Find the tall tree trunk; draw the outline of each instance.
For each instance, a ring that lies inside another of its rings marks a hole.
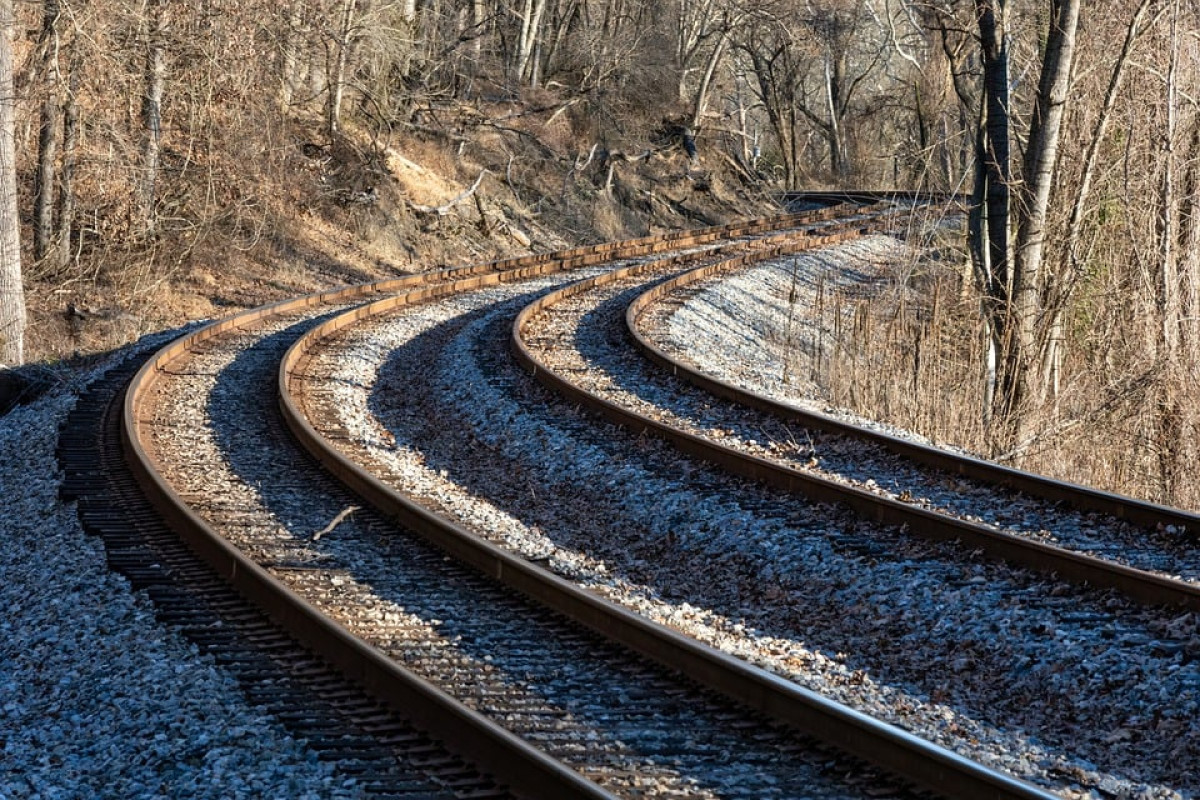
[[[703,116],[705,112],[711,88],[716,71],[724,54],[729,37],[729,32],[725,31],[720,34],[714,47],[710,54],[694,99],[691,121],[691,127],[698,132],[701,127]]]
[[[975,0],[983,63],[983,87],[980,127],[977,137],[976,180],[969,225],[972,251],[983,292],[991,350],[1004,353],[1008,337],[1010,312],[1009,303],[1010,243],[1009,230],[1011,173],[1009,131],[1009,57],[1004,15],[1005,0]],[[999,404],[1003,403],[1006,392],[1002,386],[990,385],[984,391]],[[1007,408],[1000,408],[1000,417],[1006,416]],[[994,417],[990,409],[984,418]],[[993,375],[988,380],[1000,380]]]
[[[59,267],[66,267],[72,259],[73,247],[73,233],[75,213],[74,174],[76,164],[79,135],[79,110],[77,94],[79,89],[82,66],[80,62],[79,43],[72,40],[68,62],[67,90],[63,108],[63,130],[62,153],[59,187],[59,199],[57,245],[57,262]]]
[[[474,37],[471,43],[471,48],[476,62],[475,69],[480,69],[479,60],[482,54],[482,46],[484,30],[484,24],[487,19],[488,15],[484,0],[470,0],[472,32]]]
[[[1045,232],[1052,186],[1057,163],[1061,127],[1069,90],[1080,5],[1080,0],[1051,0],[1052,13],[1036,103],[1026,150],[1013,283],[1015,303],[1015,329],[1006,367],[1009,386],[1012,396],[1008,401],[1010,408],[1017,409],[1033,391],[1042,305]]]
[[[536,80],[534,65],[535,51],[541,34],[542,20],[546,6],[546,0],[524,0],[521,15],[521,25],[517,49],[517,59],[514,70],[515,83],[520,84],[528,78],[532,82]]]
[[[1141,0],[1127,26],[1123,44],[1107,86],[1100,112],[1093,126],[1086,150],[1066,234],[1066,262],[1057,281],[1047,287],[1044,310],[1051,318],[1045,349],[1042,391],[1057,401],[1058,384],[1063,356],[1064,316],[1080,272],[1081,255],[1080,250],[1084,219],[1099,158],[1100,148],[1105,140],[1113,109],[1145,17],[1149,9],[1158,0]]]
[[[844,177],[847,172],[845,145],[840,113],[841,62],[839,57],[827,52],[824,59],[825,95],[827,107],[828,123],[822,127],[829,150],[831,174],[839,178]]]
[[[983,379],[983,401],[981,417],[986,429],[991,427],[996,407],[996,395],[998,384],[996,365],[1000,339],[994,327],[999,316],[1001,299],[994,296],[992,252],[987,234],[989,228],[987,195],[988,173],[984,167],[983,156],[986,152],[985,127],[981,118],[976,135],[976,146],[980,162],[976,166],[971,202],[968,215],[969,247],[981,298],[982,335],[985,360]]]
[[[15,100],[13,82],[14,65],[12,43],[15,24],[12,0],[0,0],[0,363],[9,366],[21,365],[25,359],[23,350],[26,319],[21,263],[15,148]]]
[[[338,28],[334,36],[334,49],[327,89],[328,93],[326,107],[326,133],[331,142],[340,131],[341,108],[343,99],[357,0],[343,0],[341,17]]]
[[[1166,127],[1161,139],[1162,147],[1158,229],[1160,267],[1158,278],[1159,356],[1169,364],[1173,364],[1179,357],[1179,329],[1182,306],[1178,270],[1177,225],[1177,203],[1175,177],[1177,167],[1176,140],[1178,125],[1178,69],[1179,55],[1178,2],[1173,2],[1170,17],[1170,51],[1165,83]]]
[[[40,115],[38,145],[38,161],[34,182],[33,240],[35,260],[40,262],[51,252],[54,235],[54,219],[60,83],[59,64],[59,46],[57,26],[60,10],[58,0],[44,0],[42,28],[39,43],[41,62],[43,93]]]
[[[161,117],[166,75],[165,8],[166,0],[146,0],[144,8],[146,16],[147,46],[144,76],[144,91],[142,107],[143,140],[142,155],[142,171],[140,191],[140,212],[143,229],[148,233],[153,231],[155,225],[156,187],[160,161]]]

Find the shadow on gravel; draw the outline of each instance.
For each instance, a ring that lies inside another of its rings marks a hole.
[[[320,566],[331,581],[351,580],[388,604],[392,612],[436,632],[437,640],[414,656],[419,663],[407,665],[422,674],[422,662],[450,655],[482,667],[491,682],[502,681],[525,707],[546,707],[550,718],[575,721],[604,730],[610,748],[631,750],[635,763],[652,765],[664,776],[680,775],[682,784],[707,786],[719,793],[735,785],[744,796],[772,796],[779,786],[797,785],[808,756],[780,757],[781,740],[759,722],[733,734],[722,715],[732,710],[720,700],[697,704],[695,694],[661,691],[672,679],[653,675],[631,684],[630,669],[595,659],[596,652],[616,653],[616,648],[546,615],[528,603],[364,509],[352,512],[334,530],[314,536],[359,499],[332,487],[321,468],[295,449],[275,415],[275,366],[293,340],[319,320],[311,320],[263,338],[220,372],[206,406],[218,445],[234,474],[254,490],[264,516],[230,498],[228,510],[242,525],[270,527],[271,544],[259,547],[278,566],[309,569]],[[818,752],[816,773],[830,769],[839,782],[848,764],[826,752]],[[254,394],[252,403],[239,401],[247,388]]]
[[[702,610],[816,654],[808,657],[842,686],[874,684],[899,707],[925,704],[936,717],[953,708],[961,716],[944,724],[955,739],[987,738],[991,727],[1004,731],[1033,762],[1071,784],[1162,784],[1193,791],[1198,777],[1182,765],[1200,758],[1200,734],[1176,698],[1200,698],[1200,662],[1188,662],[1177,647],[1162,647],[1162,628],[1179,614],[1133,606],[1104,594],[1059,585],[890,530],[844,520],[845,513],[734,480],[655,443],[583,416],[514,367],[507,351],[510,322],[525,300],[458,317],[413,339],[387,360],[370,407],[401,444],[413,443],[428,466],[569,550],[585,553],[605,564],[610,578],[643,586],[645,595]],[[469,335],[469,351],[485,378],[447,400],[428,378],[449,361],[445,342]],[[1166,731],[1174,739],[1174,752],[1148,751],[1127,744]],[[1122,734],[1081,741],[1080,727]],[[560,455],[573,459],[570,470],[554,459]]]

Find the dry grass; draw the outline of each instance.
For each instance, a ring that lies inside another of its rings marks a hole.
[[[997,459],[1026,470],[1174,506],[1200,510],[1200,485],[1193,477],[1200,472],[1200,414],[1193,392],[1200,380],[1196,365],[1177,365],[1173,369],[1145,361],[1132,330],[1110,334],[1125,347],[1090,348],[1081,337],[1093,334],[1090,327],[1077,327],[1065,361],[1061,392],[1056,400],[1030,412],[1031,437],[1009,452],[998,452],[983,417],[984,350],[979,321],[979,299],[972,282],[963,280],[963,254],[953,252],[951,236],[935,243],[935,251],[949,256],[889,264],[870,292],[822,289],[814,307],[805,311],[825,338],[816,348],[793,348],[790,366],[796,381],[811,380],[833,405],[916,432],[938,442]]]

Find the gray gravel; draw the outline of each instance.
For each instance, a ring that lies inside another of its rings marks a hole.
[[[247,703],[230,680],[180,638],[156,624],[149,601],[107,570],[100,543],[79,530],[73,507],[60,504],[54,448],[59,424],[95,371],[66,374],[51,394],[0,419],[3,537],[0,553],[0,798],[181,797],[356,797],[357,787],[342,784],[311,752]],[[1087,603],[1065,591],[1057,604],[1032,611],[1020,592],[995,594],[981,586],[992,578],[985,568],[963,570],[946,583],[927,576],[896,593],[855,585],[859,571],[880,559],[878,551],[845,552],[802,527],[796,547],[785,551],[799,580],[812,580],[868,621],[862,634],[880,636],[886,625],[928,618],[921,605],[937,603],[946,615],[930,632],[916,626],[893,646],[918,650],[928,635],[950,636],[954,627],[977,613],[974,636],[954,662],[928,670],[973,674],[993,664],[1011,663],[1018,677],[999,686],[1023,693],[1033,686],[1069,701],[1063,707],[1115,722],[1098,737],[1124,754],[1115,770],[1029,738],[1007,757],[1026,762],[1016,773],[1042,772],[1087,797],[1197,796],[1195,776],[1177,786],[1143,785],[1129,777],[1144,759],[1176,758],[1179,774],[1189,775],[1200,682],[1196,664],[1175,643],[1197,633],[1198,615],[1140,619]],[[509,535],[506,517],[520,522],[518,512],[477,501],[462,514],[500,537],[512,535],[514,547],[611,596],[627,595],[631,605],[770,667],[822,675],[834,697],[875,696],[899,714],[926,717],[942,730],[932,738],[973,740],[984,750],[997,746],[990,730],[948,701],[928,698],[917,676],[892,680],[871,671],[849,647],[850,627],[840,649],[825,623],[811,618],[793,634],[783,635],[750,614],[727,613],[683,597],[660,597],[653,583],[638,583],[638,570],[531,525]],[[468,365],[468,372],[433,379],[450,403],[472,406],[459,420],[487,448],[522,464],[531,483],[542,479],[532,453],[540,448],[606,457],[584,425],[547,421],[504,394],[495,375]],[[649,572],[665,546],[687,545],[690,563],[747,548],[780,548],[784,543],[754,509],[704,504],[709,526],[697,528],[687,522],[695,497],[673,495],[659,528],[623,515],[607,522],[629,523],[628,535],[646,534],[646,545],[634,554]],[[462,492],[435,457],[429,463],[386,431],[379,452],[413,452],[421,472],[450,503]],[[564,491],[590,498],[602,475],[616,495],[639,475],[634,468],[587,473]],[[366,359],[368,373],[390,356],[375,343]],[[469,337],[452,346],[464,353],[480,352],[482,345]],[[789,584],[776,574],[763,591],[786,591]],[[895,581],[912,580],[905,562],[899,563]],[[377,433],[386,430],[369,414],[364,424]],[[391,344],[401,345],[415,332],[399,333]],[[917,561],[929,555],[919,548],[906,554]],[[1082,672],[1063,662],[1089,665]]]
[[[264,408],[273,405],[277,364],[288,344],[313,322],[310,310],[293,318],[267,320],[209,340],[194,350],[186,364],[173,364],[156,388],[155,425],[149,426],[148,449],[162,472],[198,514],[319,609],[420,676],[614,792],[626,797],[773,798],[816,797],[858,798],[884,790],[892,797],[894,782],[791,735],[774,733],[764,720],[729,709],[728,703],[676,684],[668,674],[630,662],[628,654],[608,644],[595,642],[529,603],[512,601],[488,581],[362,509],[344,513],[353,501],[323,471],[297,456],[288,436],[267,422]],[[567,279],[561,276],[516,287],[518,291]]]
[[[1199,709],[1200,673],[1184,646],[1196,630],[1196,615],[1153,613],[994,565],[980,564],[901,534],[848,521],[836,511],[734,487],[647,441],[631,442],[540,398],[505,360],[504,339],[514,308],[499,308],[467,319],[462,331],[431,345],[437,325],[468,310],[458,303],[420,308],[358,334],[354,357],[339,348],[332,389],[340,393],[341,424],[372,446],[371,463],[398,484],[481,533],[657,619],[981,761],[1055,786],[1067,796],[1175,797],[1195,794],[1196,777],[1187,765],[1196,743],[1191,721]],[[573,467],[566,471],[550,457],[570,455]]]
[[[55,456],[58,426],[73,407],[77,392],[98,373],[93,370],[62,374],[59,385],[37,401],[0,418],[0,517],[4,520],[0,562],[0,800],[31,798],[346,798],[360,796],[354,785],[346,786],[299,741],[247,703],[231,680],[178,636],[157,624],[148,598],[131,592],[126,581],[108,570],[101,542],[81,531],[73,505],[62,505],[57,496],[60,477]]]

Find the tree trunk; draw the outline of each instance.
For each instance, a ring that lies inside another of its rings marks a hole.
[[[73,42],[69,48],[67,90],[63,110],[63,130],[62,155],[60,175],[57,244],[58,251],[57,262],[59,267],[65,267],[71,262],[73,251],[73,232],[75,213],[74,177],[79,137],[79,110],[77,98],[82,71],[78,42]]]
[[[535,50],[540,38],[543,17],[546,6],[546,0],[524,0],[521,18],[521,27],[517,50],[517,61],[515,65],[514,75],[517,85],[523,82],[528,78],[532,82],[536,81],[534,65]]]
[[[843,106],[841,94],[843,79],[841,58],[827,51],[824,58],[825,76],[825,96],[827,107],[828,123],[822,126],[829,150],[831,173],[838,178],[843,178],[849,173],[848,157],[842,120],[843,114]]]
[[[475,60],[475,69],[480,69],[479,60],[482,54],[482,48],[484,25],[488,15],[485,5],[484,0],[471,0],[470,4],[471,12],[471,20],[473,36],[471,47]]]
[[[1162,137],[1161,177],[1159,191],[1159,258],[1161,263],[1158,277],[1159,355],[1169,366],[1178,360],[1180,347],[1179,328],[1182,309],[1178,270],[1177,227],[1176,223],[1177,205],[1175,174],[1177,166],[1176,141],[1178,122],[1178,67],[1179,57],[1178,2],[1172,4],[1170,28],[1170,52],[1167,72],[1165,78],[1166,127]]]
[[[51,252],[54,235],[54,218],[60,82],[57,23],[59,15],[59,0],[44,0],[43,19],[40,41],[43,94],[40,116],[38,144],[38,162],[34,178],[33,240],[35,260],[40,262]]]
[[[977,138],[977,174],[970,218],[971,248],[981,284],[992,348],[1003,353],[1008,339],[1010,246],[1009,233],[1011,175],[1009,133],[1009,58],[1004,16],[1004,0],[975,0],[983,62],[983,91],[980,126]],[[1008,393],[1003,386],[988,386],[984,392],[1002,406]],[[1008,409],[1001,407],[999,417],[1006,417]],[[984,417],[994,417],[989,410]]]
[[[160,156],[161,126],[161,114],[165,83],[165,0],[147,0],[144,7],[147,18],[147,47],[144,78],[144,91],[142,107],[143,140],[142,155],[142,171],[140,191],[140,212],[143,229],[148,233],[153,231],[155,223],[156,187]]]
[[[328,94],[326,106],[326,132],[331,143],[340,130],[340,119],[353,25],[357,0],[343,0],[342,13],[339,27],[335,33],[334,52],[327,88]]]
[[[1009,388],[1013,395],[1008,401],[1010,408],[1018,408],[1024,399],[1032,393],[1042,308],[1044,247],[1046,223],[1058,154],[1061,127],[1070,85],[1080,0],[1053,0],[1051,23],[1025,159],[1024,182],[1017,235],[1016,266],[1013,276],[1015,307],[1015,329],[1007,367]]]
[[[724,54],[729,35],[728,31],[720,33],[708,60],[694,99],[691,126],[694,130],[699,131],[707,104],[709,94],[716,71]]]
[[[13,82],[14,67],[12,41],[15,24],[12,0],[0,0],[0,363],[10,367],[23,364],[24,329],[26,321],[21,262],[15,147],[15,100]]]

